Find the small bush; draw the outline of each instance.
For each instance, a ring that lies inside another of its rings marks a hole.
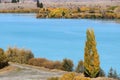
[[[100,68],[100,71],[98,76],[101,77],[105,77],[105,73],[104,70]]]
[[[108,73],[108,77],[110,78],[119,79],[119,77],[116,71],[117,70],[115,70],[112,68],[111,67]]]
[[[107,13],[103,16],[105,17],[103,18],[112,19],[116,18],[116,14],[114,13]]]
[[[84,7],[80,7],[80,11],[83,12],[87,12],[91,9],[90,8],[83,6]]]
[[[48,78],[47,80],[59,80],[59,77],[50,77],[52,78]]]
[[[61,69],[61,65],[62,67],[61,62],[57,61],[51,61],[44,58],[33,58],[29,60],[28,64],[36,66],[43,67],[50,69]]]
[[[29,59],[33,58],[34,56],[32,52],[30,50],[20,49],[16,47],[13,48],[9,47],[6,51],[5,53],[9,61],[13,62],[22,63],[23,64],[24,63],[28,63]]]
[[[73,73],[67,73],[63,75],[60,79],[61,80],[73,80],[75,76],[75,73],[71,72]]]
[[[88,78],[80,76],[75,76],[74,80],[90,80],[92,79]]]
[[[73,71],[73,65],[74,67],[72,60],[68,59],[64,59],[62,63],[62,70],[67,71]]]
[[[4,53],[4,50],[0,48],[0,69],[6,66],[8,66],[8,60]]]
[[[60,79],[61,80],[90,80],[90,78],[87,78],[79,74],[77,74],[73,72],[69,73],[67,73],[63,75]]]
[[[81,62],[80,60],[77,66],[75,71],[79,73],[84,73],[84,63],[81,59]]]
[[[31,58],[28,62],[28,64],[32,65],[37,66],[43,67],[44,65],[43,64],[48,61],[44,58]]]

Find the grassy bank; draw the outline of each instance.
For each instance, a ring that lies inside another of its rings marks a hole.
[[[20,8],[22,7],[18,8],[20,7],[8,9],[0,9],[0,13],[35,13],[37,14],[36,18],[67,18],[74,19],[79,18],[94,19],[120,19],[120,6],[104,6],[106,7],[98,6],[78,6],[80,7],[69,8],[71,7],[67,8]]]
[[[35,8],[37,9],[16,9],[4,10],[0,10],[0,13],[38,13],[39,11],[39,9]]]
[[[120,6],[109,6],[104,8],[99,6],[93,7],[82,6],[82,7],[75,8],[69,9],[71,8],[43,8],[39,10],[39,13],[37,13],[37,18],[83,18],[98,19],[120,19]]]

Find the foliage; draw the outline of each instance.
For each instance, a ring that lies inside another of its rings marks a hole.
[[[103,69],[100,68],[99,75],[97,76],[101,77],[105,77],[105,73]]]
[[[80,60],[77,66],[75,71],[79,73],[84,73],[84,63],[81,59],[81,62]]]
[[[73,80],[75,76],[75,73],[71,72],[72,73],[67,73],[63,75],[60,79],[61,80]]]
[[[69,72],[71,73],[67,73],[63,75],[60,79],[61,80],[90,80],[90,78],[87,78],[79,74],[73,73],[75,72]]]
[[[9,61],[13,62],[22,63],[28,63],[28,60],[34,57],[33,53],[29,50],[21,49],[20,49],[16,47],[13,48],[9,47],[6,51],[5,53],[7,57],[9,60]]]
[[[36,66],[43,67],[51,69],[61,69],[61,65],[62,67],[61,62],[57,61],[51,61],[44,58],[33,58],[29,60],[28,64]]]
[[[52,78],[48,78],[47,80],[59,80],[59,77],[50,77]]]
[[[90,10],[91,9],[85,6],[81,7],[80,10],[82,12],[86,12]]]
[[[112,6],[107,9],[109,10],[114,10],[119,6]]]
[[[92,6],[87,7],[89,6],[80,6],[82,7],[74,8],[48,8],[46,9],[50,12],[47,12],[46,10],[41,13],[40,11],[37,15],[37,18],[86,18],[101,19],[113,19],[117,18],[115,19],[120,19],[120,7],[116,6],[110,6],[107,8],[105,8],[97,6],[91,7]]]
[[[43,3],[40,3],[39,6],[41,8],[43,8]]]
[[[117,73],[115,69],[114,71],[112,67],[111,67],[108,73],[108,77],[111,78],[119,79],[117,78],[119,78]]]
[[[72,60],[68,59],[64,59],[62,62],[62,70],[67,71],[73,71],[73,65],[74,67]]]
[[[40,3],[39,0],[37,0],[37,7],[42,8],[43,8],[43,3]]]
[[[85,76],[93,77],[91,78],[97,77],[98,74],[100,70],[100,65],[99,56],[97,52],[96,45],[95,37],[94,32],[93,30],[89,29],[88,28],[86,35],[87,33],[87,39],[85,47],[84,60],[84,70]]]
[[[6,66],[8,66],[8,60],[4,53],[4,50],[0,48],[0,69]]]
[[[19,1],[15,0],[12,0],[12,3],[17,3]]]
[[[49,11],[48,17],[51,18],[58,18],[67,17],[65,16],[69,15],[70,11],[68,9],[62,8],[56,8],[54,9],[49,9],[50,13]]]
[[[90,78],[87,78],[82,75],[74,73],[75,72],[71,72],[67,73],[63,75],[61,75],[63,76],[59,78],[57,77],[53,77],[46,79],[49,80],[90,80]]]
[[[78,6],[77,11],[80,12],[81,12],[80,8]]]

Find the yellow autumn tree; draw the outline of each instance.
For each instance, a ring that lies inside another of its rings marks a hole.
[[[85,46],[84,61],[84,70],[85,76],[91,77],[92,78],[97,77],[98,73],[99,75],[100,68],[100,64],[99,57],[96,47],[96,42],[94,32],[92,29],[88,29],[86,34],[87,34],[86,38],[87,36],[87,40]]]

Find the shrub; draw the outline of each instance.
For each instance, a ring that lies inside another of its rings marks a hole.
[[[17,3],[17,0],[12,0],[12,3]]]
[[[33,53],[29,50],[22,49],[18,49],[17,47],[12,48],[10,46],[6,51],[5,53],[7,57],[9,60],[9,61],[13,62],[22,63],[28,63],[28,60],[34,57]]]
[[[116,71],[117,70],[115,70],[112,68],[111,67],[108,73],[108,77],[110,78],[119,79],[119,77]]]
[[[4,53],[4,50],[0,48],[0,69],[6,66],[8,66],[8,60]]]
[[[119,6],[112,6],[107,9],[109,10],[114,10]]]
[[[42,8],[43,8],[43,3],[40,3],[39,0],[37,0],[37,7]]]
[[[81,12],[79,6],[77,9],[78,12]]]
[[[73,71],[73,65],[74,67],[72,60],[68,59],[64,59],[62,63],[62,70],[67,71]]]
[[[44,58],[31,58],[28,62],[28,64],[32,65],[37,66],[43,67],[44,65],[42,64],[48,61]]]
[[[90,10],[90,8],[83,6],[84,7],[80,7],[80,11],[82,12],[86,12]]]
[[[97,76],[101,77],[105,77],[105,73],[103,69],[100,68],[99,75]]]
[[[63,75],[60,79],[61,80],[90,80],[90,78],[87,78],[79,74],[77,74],[73,72],[69,73],[67,73]]]
[[[50,61],[47,61],[43,63],[44,67],[50,69],[55,69],[54,66],[54,62]]]
[[[53,68],[56,69],[61,69],[62,67],[62,63],[60,61],[57,61],[53,62]]]
[[[98,74],[100,70],[100,65],[99,56],[97,52],[96,45],[95,37],[94,32],[93,30],[89,29],[88,28],[86,35],[87,33],[87,39],[85,47],[84,60],[84,70],[85,76],[92,77],[92,78],[97,77]]]
[[[118,8],[115,8],[114,13],[119,14],[120,14],[120,7],[116,7]]]
[[[77,66],[75,71],[79,73],[84,73],[84,63],[81,59],[81,62],[80,60]]]
[[[92,79],[88,78],[80,76],[75,76],[74,80],[90,80]]]
[[[61,65],[62,67],[61,62],[57,61],[51,61],[44,58],[33,58],[29,60],[28,64],[36,66],[43,67],[50,69],[61,69]]]
[[[61,80],[73,80],[75,76],[75,73],[71,72],[73,73],[67,73],[63,75],[60,79]]]
[[[61,18],[69,14],[71,12],[67,9],[63,8],[54,8],[56,9],[51,9],[49,14],[49,18]]]
[[[104,18],[111,19],[112,19],[116,18],[116,14],[114,13],[109,13],[107,12],[104,16]]]
[[[48,78],[47,80],[59,80],[59,77],[50,77],[52,78]]]

